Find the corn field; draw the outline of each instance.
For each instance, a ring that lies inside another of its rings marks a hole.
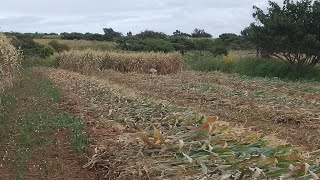
[[[59,54],[55,54],[54,57],[57,63],[59,68],[70,70],[87,74],[99,70],[104,70],[111,69],[122,72],[127,73],[131,72],[144,73],[149,73],[149,70],[152,68],[156,69],[159,74],[170,74],[178,72],[181,70],[182,56],[178,53],[163,53],[129,52],[110,52],[94,51],[90,50],[86,51],[79,51],[75,50],[75,51],[64,52]]]
[[[7,39],[5,35],[1,34],[0,35],[0,90],[1,94],[5,89],[12,87],[13,80],[16,76],[18,73],[21,62],[21,56],[19,52],[11,45],[9,40]]]

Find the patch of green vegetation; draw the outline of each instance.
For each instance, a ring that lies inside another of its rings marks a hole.
[[[183,85],[183,88],[190,91],[195,91],[203,93],[206,92],[210,92],[214,93],[218,91],[217,87],[216,87],[211,83],[210,83],[204,82],[206,83],[201,83],[189,84]]]
[[[60,100],[61,94],[60,90],[56,87],[53,84],[50,79],[42,78],[44,79],[39,80],[35,85],[35,93],[40,94],[38,95],[46,97],[50,100],[56,102]]]
[[[43,58],[41,57],[33,56],[31,57],[25,58],[23,62],[22,63],[23,66],[26,67],[56,67],[58,66],[57,62],[58,64],[57,60],[52,57]]]
[[[79,152],[83,152],[85,148],[85,145],[87,145],[89,141],[88,140],[87,136],[84,131],[84,123],[81,119],[75,118],[66,113],[65,113],[58,116],[54,119],[55,125],[58,128],[63,128],[68,130],[70,134],[71,138],[71,144],[73,148]]]
[[[187,108],[179,107],[169,104],[164,104],[164,107],[165,111],[170,112],[184,112],[188,109]]]
[[[0,141],[0,146],[4,146],[8,145],[8,149],[12,150],[11,163],[16,179],[25,179],[28,166],[33,163],[30,157],[34,156],[34,152],[39,153],[48,146],[53,146],[50,144],[53,135],[56,130],[62,129],[67,131],[70,138],[70,144],[74,150],[80,153],[84,152],[85,146],[88,142],[88,139],[84,131],[84,124],[82,120],[71,116],[71,115],[54,108],[51,103],[60,101],[61,93],[59,89],[53,85],[50,79],[35,76],[27,77],[31,75],[28,71],[24,74],[24,78],[11,89],[11,92],[6,92],[1,96],[0,107],[0,138],[4,139]],[[46,160],[44,160],[44,164],[38,164],[41,168],[38,175],[42,177],[46,177]],[[24,101],[25,97],[32,99],[32,101]]]
[[[320,93],[320,89],[313,87],[303,87],[299,88],[299,92],[300,91],[308,93]]]
[[[283,79],[297,81],[297,80],[320,81],[320,71],[319,67],[315,67],[308,72],[303,74],[300,73],[291,69],[287,64],[282,61],[275,59],[269,59],[247,58],[230,61],[226,61],[221,58],[207,57],[202,57],[204,58],[190,60],[186,60],[186,65],[189,69],[199,71],[218,71],[230,73],[237,73],[241,75],[249,76],[254,77],[267,77],[272,78],[277,77]]]
[[[25,170],[27,166],[27,161],[28,157],[27,152],[25,149],[16,149],[15,154],[15,156],[13,160],[12,160],[13,162],[15,174],[17,180],[24,180],[25,178]]]
[[[4,118],[5,118],[6,108],[10,108],[14,106],[15,105],[17,100],[15,95],[12,93],[5,93],[7,94],[3,94],[0,98],[0,128],[3,124]]]

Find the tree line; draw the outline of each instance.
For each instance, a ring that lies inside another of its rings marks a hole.
[[[162,32],[158,32],[151,30],[146,30],[134,35],[130,31],[125,35],[110,28],[103,28],[103,34],[95,33],[80,33],[76,32],[68,33],[66,32],[58,34],[54,33],[26,33],[24,34],[11,32],[5,33],[8,35],[19,37],[44,38],[59,38],[67,40],[79,40],[102,41],[108,41],[117,42],[119,49],[131,51],[152,51],[159,52],[157,51],[166,52],[178,51],[183,54],[189,51],[199,51],[201,52],[206,51],[211,52],[215,56],[222,54],[228,54],[228,50],[242,50],[253,49],[249,42],[245,40],[243,36],[230,33],[221,34],[218,38],[213,39],[211,34],[207,33],[204,29],[199,29],[197,28],[190,34],[182,32],[179,30],[174,31],[171,36]]]

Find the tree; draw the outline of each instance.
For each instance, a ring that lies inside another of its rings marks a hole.
[[[129,37],[133,36],[132,32],[130,30],[127,34],[127,36],[131,36]]]
[[[146,30],[136,35],[139,38],[145,39],[149,38],[158,39],[166,39],[167,37],[167,35],[165,33],[152,31],[153,30]]]
[[[187,33],[184,33],[179,30],[175,30],[177,31],[173,32],[173,36],[178,36],[187,37],[191,37],[191,35]]]
[[[191,40],[193,39],[182,36],[170,36],[169,40],[172,44],[176,51],[180,51],[183,54],[185,54],[187,51],[192,50],[195,48],[195,43]]]
[[[206,32],[204,31],[206,30],[200,29],[196,29],[198,28],[194,29],[193,34],[192,32],[192,37],[197,38],[212,38],[212,35]]]
[[[269,1],[269,5],[268,12],[263,12],[263,10],[255,6],[253,7],[255,12],[252,16],[256,19],[256,23],[253,23],[242,32],[246,39],[252,42],[260,53],[264,56],[270,55],[279,58],[285,62],[294,70],[300,73],[304,73],[317,64],[320,60],[320,19],[319,21],[320,13],[320,1],[305,0],[297,1],[284,0],[282,8],[281,6],[275,2]]]
[[[162,39],[153,39],[149,38],[151,39],[147,39],[143,42],[145,43],[144,50],[145,51],[161,52],[165,52],[165,53],[174,51],[175,50],[172,44],[169,42]]]
[[[214,43],[212,39],[195,39],[194,41],[195,45],[195,49],[200,52],[204,51],[208,51],[214,47]]]
[[[181,31],[177,30],[174,32],[173,31],[173,35],[176,36],[180,36],[181,35]]]
[[[224,33],[220,35],[218,39],[215,40],[221,40],[222,44],[230,49],[237,50],[249,50],[253,49],[252,46],[249,41],[244,38],[243,36],[231,33]]]
[[[103,28],[104,34],[104,40],[109,41],[113,41],[117,38],[121,38],[122,37],[122,33],[114,31],[112,28]]]

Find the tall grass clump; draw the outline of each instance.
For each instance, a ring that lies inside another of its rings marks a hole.
[[[57,67],[77,72],[86,73],[95,72],[93,71],[111,69],[125,73],[132,72],[145,73],[149,73],[150,68],[156,69],[159,74],[168,74],[175,73],[181,70],[182,57],[180,53],[175,52],[175,53],[146,52],[112,52],[94,51],[90,50],[86,51],[80,51],[72,50],[74,51],[65,52],[53,55],[57,65]]]
[[[21,54],[16,50],[14,46],[11,45],[9,40],[5,35],[0,33],[0,93],[4,91],[4,90],[13,86],[13,80],[18,74],[21,63]]]
[[[251,58],[253,57],[236,59],[228,61],[221,58],[205,57],[205,58],[194,60],[190,60],[185,61],[188,68],[192,70],[201,71],[218,71],[230,73],[237,73],[241,75],[256,77],[268,77],[272,78],[275,77],[283,79],[294,80],[311,80],[320,81],[320,70],[318,66],[305,73],[299,73],[291,69],[287,64],[282,61],[277,59],[273,59]]]

